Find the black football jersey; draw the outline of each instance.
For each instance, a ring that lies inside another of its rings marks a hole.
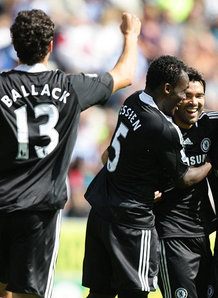
[[[213,125],[213,136],[211,149],[209,153],[209,156],[213,166],[213,169],[211,173],[208,177],[215,205],[216,213],[218,212],[218,111],[212,111],[207,114],[209,118]]]
[[[213,132],[212,140],[212,144],[209,155],[212,162],[213,167],[215,171],[218,170],[218,153],[217,155],[218,149],[218,111],[210,111],[212,112],[208,112],[207,115],[209,118],[212,124]]]
[[[207,182],[205,178],[203,181],[193,186],[183,190],[174,188],[163,193],[161,200],[155,204],[156,225],[158,233],[161,238],[174,237],[195,237],[207,235],[214,230],[216,223],[216,218],[209,200]],[[189,129],[180,129],[183,135],[185,151],[190,167],[197,167],[204,164],[211,147],[213,135],[213,126],[208,116],[203,112],[200,116],[198,121]]]
[[[122,106],[119,112],[118,122],[110,145],[108,149],[109,155],[107,162],[89,186],[85,196],[88,201],[96,210],[99,214],[112,221],[115,221],[125,225],[141,228],[150,228],[154,226],[153,206],[154,198],[154,192],[160,188],[160,174],[163,167],[173,179],[181,178],[186,172],[188,168],[182,146],[178,128],[171,122],[167,118],[158,108],[151,97],[145,93],[139,91],[129,97]]]
[[[60,71],[49,71],[45,70],[36,72],[24,71],[24,66],[19,66],[16,70],[0,73],[0,131],[1,139],[0,162],[0,211],[10,212],[22,209],[35,210],[42,210],[63,208],[67,197],[65,182],[69,163],[76,137],[79,123],[80,112],[93,105],[103,103],[110,97],[113,86],[113,78],[107,73],[97,76],[88,76],[83,74],[73,75],[68,75]]]

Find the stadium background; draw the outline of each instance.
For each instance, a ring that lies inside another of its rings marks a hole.
[[[82,72],[89,73],[98,73],[111,69],[119,57],[122,46],[122,36],[119,29],[122,11],[129,11],[139,16],[142,22],[142,27],[138,49],[138,61],[134,84],[130,87],[124,89],[113,95],[107,105],[102,108],[94,107],[82,113],[79,130],[79,134],[69,170],[69,199],[63,212],[63,221],[59,254],[56,271],[53,298],[84,298],[87,292],[81,286],[81,272],[84,247],[85,225],[89,207],[83,196],[89,183],[102,166],[100,156],[109,143],[116,121],[119,108],[126,97],[134,91],[144,88],[147,68],[151,60],[157,56],[165,54],[174,55],[182,59],[189,65],[197,68],[204,76],[207,82],[206,95],[206,108],[212,110],[218,110],[218,1],[212,0],[92,0],[0,0],[0,70],[10,69],[17,64],[17,57],[11,45],[9,28],[13,19],[19,10],[37,8],[42,9],[51,16],[56,25],[55,46],[49,62],[49,69],[59,68],[67,72],[74,73]],[[148,296],[154,298],[161,298],[160,292],[158,291]],[[211,242],[213,248],[214,235]]]

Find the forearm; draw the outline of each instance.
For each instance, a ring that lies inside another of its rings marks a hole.
[[[186,188],[191,186],[200,182],[207,176],[210,171],[212,167],[211,163],[210,162],[206,162],[205,164],[199,167],[197,167],[189,168],[184,177],[178,181],[177,186],[177,187],[182,188]]]
[[[107,161],[108,157],[108,150],[106,149],[103,153],[101,157],[102,164],[105,165]]]
[[[132,84],[133,82],[136,69],[137,59],[137,42],[138,38],[135,33],[131,35],[128,35],[124,36],[124,44],[123,51],[117,63],[113,69],[109,72],[112,75],[114,83],[113,89],[113,93],[120,89],[128,86]]]
[[[131,85],[134,79],[135,71],[136,71],[137,57],[138,37],[140,33],[141,27],[141,23],[139,19],[135,16],[128,13],[123,13],[122,19],[122,23],[120,27],[124,38],[124,42],[123,49],[122,53],[118,61],[113,69],[109,72],[113,78],[114,84],[113,93],[120,89],[125,87]]]

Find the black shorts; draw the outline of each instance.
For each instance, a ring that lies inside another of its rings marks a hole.
[[[0,214],[0,282],[7,284],[7,290],[19,293],[34,294],[40,297],[47,298],[51,297],[54,276],[54,272],[59,244],[61,214],[61,210],[56,211],[41,212],[19,211],[7,214]]]
[[[215,298],[218,297],[218,231],[216,231],[215,245],[214,249],[213,266],[213,278],[215,285],[215,294],[214,296]]]
[[[120,225],[103,220],[98,214],[91,210],[89,216],[87,225],[85,249],[85,255],[83,265],[83,286],[87,287],[96,292],[116,294],[125,290],[146,292],[155,291],[157,286],[157,277],[159,265],[159,243],[156,231],[155,229],[143,230]]]
[[[211,286],[209,278],[211,269],[212,255],[210,248],[210,244],[209,237],[197,237],[195,238],[170,238],[161,240],[161,257],[159,277],[159,286],[164,297],[177,297],[175,298],[184,297],[196,297],[200,298],[211,297],[214,290]]]

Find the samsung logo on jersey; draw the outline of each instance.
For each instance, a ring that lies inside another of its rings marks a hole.
[[[24,97],[28,97],[29,95],[36,96],[46,96],[51,97],[56,100],[58,100],[64,103],[68,102],[67,101],[67,97],[71,94],[68,91],[64,90],[64,91],[61,89],[57,87],[52,89],[50,89],[48,84],[46,84],[40,89],[42,90],[37,90],[35,86],[36,85],[31,85],[30,89],[31,90],[27,91],[24,85],[20,86],[20,90],[18,91],[14,89],[11,90],[11,96],[5,95],[1,98],[1,100],[6,106],[11,107],[13,103],[17,101],[17,99]]]
[[[136,113],[130,108],[129,109],[127,105],[122,105],[121,110],[120,108],[120,113],[118,114],[125,116],[129,121],[132,126],[134,131],[136,131],[140,126],[141,128],[141,124],[139,119],[135,119],[138,117]]]
[[[188,157],[188,165],[191,166],[201,165],[204,164],[205,160],[206,160],[207,154],[203,154],[199,155],[193,156]]]

